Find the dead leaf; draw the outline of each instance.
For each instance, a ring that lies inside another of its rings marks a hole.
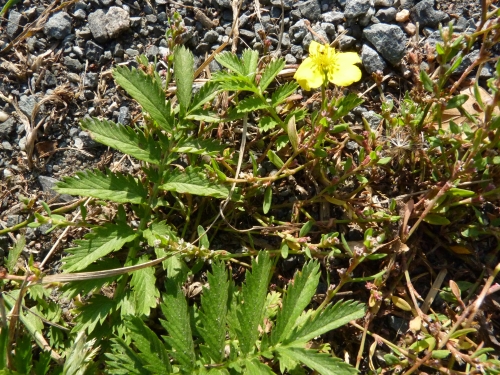
[[[57,145],[57,141],[41,141],[43,142],[38,142],[35,146],[38,153],[40,157],[47,157],[51,155],[56,152]]]

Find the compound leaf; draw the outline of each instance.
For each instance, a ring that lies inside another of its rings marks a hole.
[[[153,373],[144,368],[145,364],[142,359],[139,353],[134,352],[129,343],[126,343],[122,338],[113,338],[111,346],[111,352],[104,353],[108,360],[106,360],[107,372],[113,375],[145,375]]]
[[[280,58],[271,62],[264,70],[262,74],[262,76],[259,83],[259,86],[261,90],[262,91],[266,90],[269,85],[275,78],[278,74],[284,67],[285,65],[285,60]]]
[[[192,92],[192,86],[194,78],[194,58],[192,53],[184,46],[178,46],[174,52],[174,74],[177,87],[177,91],[176,93],[181,109],[181,113],[185,113],[190,104]]]
[[[244,113],[256,111],[256,110],[265,108],[269,107],[269,105],[261,99],[258,97],[251,96],[249,97],[244,99],[239,102],[236,108],[239,113]]]
[[[73,328],[72,332],[77,332],[86,329],[88,334],[92,333],[98,324],[102,324],[106,320],[108,316],[116,306],[116,301],[99,294],[94,294],[87,302],[86,304],[78,308],[79,314],[74,320],[78,323]]]
[[[134,68],[130,69],[124,66],[120,66],[113,70],[113,76],[119,85],[123,87],[132,98],[136,100],[151,117],[152,119],[156,121],[161,128],[170,132],[173,128],[173,120],[170,106],[166,104],[165,95],[161,85],[151,76],[140,70]]]
[[[215,156],[223,151],[224,147],[221,143],[215,140],[211,139],[201,139],[191,138],[186,140],[180,141],[173,149],[174,152],[183,153],[188,153],[200,155],[206,155]]]
[[[227,51],[220,54],[215,57],[216,61],[224,67],[241,76],[247,76],[247,70],[245,66],[241,60],[234,54],[228,51]]]
[[[107,170],[105,174],[97,170],[76,173],[76,177],[65,177],[62,181],[58,182],[54,190],[61,194],[79,195],[113,201],[119,203],[134,203],[138,204],[146,202],[148,194],[147,187],[129,175],[124,175],[118,172],[112,172]]]
[[[209,81],[201,87],[199,91],[193,95],[192,101],[190,106],[188,114],[202,107],[206,103],[213,99],[217,93],[218,86],[215,82]]]
[[[156,282],[155,271],[154,267],[146,267],[133,272],[131,277],[130,284],[133,291],[132,298],[135,303],[135,310],[137,314],[149,316],[150,308],[155,308],[157,304],[157,299],[159,296],[159,292],[155,285]],[[148,259],[143,257],[134,264],[138,264],[146,262]]]
[[[247,48],[243,51],[242,55],[242,59],[245,70],[245,75],[251,78],[255,76],[257,69],[259,57],[259,55],[258,51],[252,50]]]
[[[272,95],[271,100],[271,102],[272,106],[276,106],[280,104],[286,100],[289,96],[297,90],[298,86],[298,85],[295,81],[291,81],[279,87],[278,87]]]

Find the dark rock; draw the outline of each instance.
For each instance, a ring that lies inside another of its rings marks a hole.
[[[115,57],[123,57],[125,51],[120,43],[117,43],[115,46],[114,51],[113,53]]]
[[[344,14],[346,18],[356,18],[360,16],[364,16],[369,10],[371,6],[370,0],[347,0],[346,5],[344,10]]]
[[[113,0],[100,0],[101,4],[105,6],[109,6],[115,1]]]
[[[325,22],[322,22],[320,25],[323,30],[333,39],[334,39],[336,34],[336,30],[334,24]]]
[[[89,27],[83,27],[82,28],[76,31],[76,36],[79,38],[86,40],[90,39],[93,35]]]
[[[375,0],[374,2],[374,6],[377,7],[391,7],[394,5],[395,1],[393,0]]]
[[[290,27],[289,32],[290,38],[292,43],[296,44],[301,43],[305,36],[307,35],[308,31],[305,25],[304,20],[301,20],[296,23]]]
[[[47,22],[44,27],[44,32],[47,37],[51,37],[56,39],[61,40],[71,33],[72,28],[71,21],[71,17],[65,12],[58,12],[51,16]]]
[[[219,7],[223,8],[227,8],[231,9],[231,0],[216,0],[216,2],[219,6]]]
[[[38,179],[43,191],[49,194],[50,197],[54,197],[58,195],[58,193],[54,190],[53,189],[56,184],[58,180],[54,178],[46,176],[39,176]],[[74,198],[69,195],[65,194],[63,194],[59,196],[58,200],[63,201],[72,201]]]
[[[209,44],[212,44],[218,41],[219,35],[215,30],[210,30],[204,35],[203,40],[203,41]]]
[[[302,42],[302,45],[305,50],[309,49],[310,42],[314,40],[319,43],[324,43],[323,40],[329,41],[328,35],[326,33],[319,25],[317,25],[312,27],[312,28],[315,33],[315,35],[309,32],[307,34],[304,38]]]
[[[285,11],[290,10],[292,7],[294,3],[294,1],[292,0],[271,0],[271,3],[272,5],[281,9],[282,3],[283,1],[283,6]]]
[[[361,113],[362,117],[366,119],[369,125],[372,130],[376,130],[379,126],[381,122],[384,119],[379,115],[377,114],[373,111],[368,111]]]
[[[379,24],[375,24],[368,27],[363,30],[363,35],[375,48],[381,55],[393,65],[397,65],[405,55],[406,38],[404,33],[398,26],[380,23]]]
[[[343,35],[339,40],[339,47],[341,51],[345,51],[349,50],[352,46],[354,46],[356,42],[356,38],[347,35]]]
[[[63,58],[64,62],[64,65],[71,71],[76,72],[80,72],[83,70],[83,66],[81,62],[78,60],[67,56]]]
[[[414,6],[415,2],[414,0],[400,0],[400,9],[410,9]]]
[[[389,8],[384,8],[379,10],[375,15],[376,18],[382,23],[389,23],[395,20],[397,12],[396,8],[391,7]]]
[[[242,28],[239,32],[240,37],[244,38],[245,39],[250,40],[254,38],[255,38],[256,34],[253,32],[249,30],[243,29]]]
[[[11,39],[13,39],[22,31],[22,27],[26,22],[26,18],[20,13],[15,10],[10,10],[9,15],[8,22],[6,28],[6,32],[7,36]]]
[[[20,223],[23,221],[23,217],[20,215],[10,215],[8,216],[7,217],[6,226],[9,227],[11,227]]]
[[[98,82],[99,74],[97,73],[90,72],[86,74],[84,80],[84,85],[85,87],[96,88],[98,84]]]
[[[51,72],[47,70],[44,77],[43,84],[48,87],[53,87],[57,85],[57,80],[55,75]]]
[[[10,133],[13,131],[16,120],[11,116],[5,121],[0,123],[0,139],[7,139]]]
[[[122,106],[119,111],[118,122],[119,123],[126,125],[127,125],[130,123],[130,119],[131,119],[128,107],[124,106]]]
[[[410,17],[415,24],[417,21],[420,25],[420,27],[430,26],[435,28],[440,23],[446,22],[449,20],[449,16],[445,12],[436,10],[434,8],[434,0],[423,0],[416,4],[410,11]]]
[[[29,118],[30,118],[34,109],[36,105],[39,100],[33,95],[28,96],[23,94],[20,98],[18,105],[19,105],[19,109]]]
[[[321,9],[318,0],[309,0],[305,2],[298,5],[298,9],[299,9],[302,16],[307,19],[311,21],[318,21],[321,15]]]
[[[361,50],[360,56],[364,67],[367,72],[371,74],[377,71],[383,71],[386,67],[386,63],[382,58],[375,50],[368,46],[369,45],[364,44]]]
[[[103,53],[104,49],[99,45],[90,39],[86,44],[85,53],[87,58],[92,61],[99,61],[100,58]]]

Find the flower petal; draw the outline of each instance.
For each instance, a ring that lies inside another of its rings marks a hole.
[[[338,86],[348,86],[360,80],[362,76],[361,70],[355,65],[345,65],[341,67],[337,66],[337,67],[332,66],[328,71],[328,80]]]
[[[312,58],[308,57],[301,64],[295,73],[294,78],[303,89],[308,91],[314,88],[320,87],[324,81],[324,74],[321,70],[319,66],[315,64]]]
[[[362,63],[360,57],[357,53],[353,52],[343,52],[345,53],[339,52],[341,53],[337,53],[335,57],[337,65],[341,66],[350,64],[350,65],[358,63]]]
[[[325,47],[324,45],[317,42],[313,40],[314,41],[311,41],[309,48],[309,54],[311,55],[315,55],[321,53],[323,50],[324,52]]]

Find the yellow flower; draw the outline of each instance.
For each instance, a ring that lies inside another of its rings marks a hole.
[[[320,87],[324,83],[326,79],[338,86],[348,86],[360,80],[362,75],[361,70],[354,64],[362,62],[357,53],[353,52],[336,52],[334,48],[312,41],[309,48],[309,56],[304,60],[295,73],[294,77],[301,87],[305,90],[309,90]]]

